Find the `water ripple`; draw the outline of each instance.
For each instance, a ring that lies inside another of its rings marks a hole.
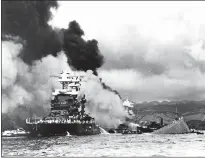
[[[39,138],[2,138],[2,155],[5,156],[58,156],[63,157],[78,156],[152,156],[156,157],[163,156],[205,156],[205,139],[204,135],[187,134],[185,135],[155,135],[151,134],[131,135],[119,135],[112,134],[108,135],[84,136],[78,137],[74,136],[68,137],[61,137]]]

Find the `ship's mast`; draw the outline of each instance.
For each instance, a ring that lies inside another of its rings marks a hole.
[[[178,110],[176,106],[176,118],[178,118]]]

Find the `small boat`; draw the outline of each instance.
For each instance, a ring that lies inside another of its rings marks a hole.
[[[26,132],[23,128],[19,128],[16,130],[7,130],[2,133],[2,137],[13,137],[22,136],[26,136],[30,133],[28,132]]]
[[[2,137],[13,137],[14,135],[14,134],[13,130],[9,131],[11,130],[7,130],[3,132],[2,133]]]
[[[196,129],[192,129],[191,128],[190,133],[203,134],[205,134],[203,132],[195,130]]]
[[[196,134],[205,134],[203,132],[197,131]]]

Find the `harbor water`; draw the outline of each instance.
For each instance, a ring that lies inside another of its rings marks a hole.
[[[133,135],[111,134],[99,134],[101,135],[87,136],[63,136],[43,138],[28,138],[24,137],[8,138],[2,138],[2,156],[58,156],[62,157],[73,156],[184,156],[205,156],[205,136],[203,135],[192,134],[170,135],[145,134]]]

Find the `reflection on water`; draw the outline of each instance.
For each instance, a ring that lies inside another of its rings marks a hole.
[[[65,137],[67,136],[61,137],[39,138],[2,138],[2,156],[160,156],[205,156],[205,136],[203,135],[190,134],[180,135],[156,135],[152,134],[130,135],[112,134],[106,135],[102,135],[90,136],[84,136],[76,137],[78,136]]]

